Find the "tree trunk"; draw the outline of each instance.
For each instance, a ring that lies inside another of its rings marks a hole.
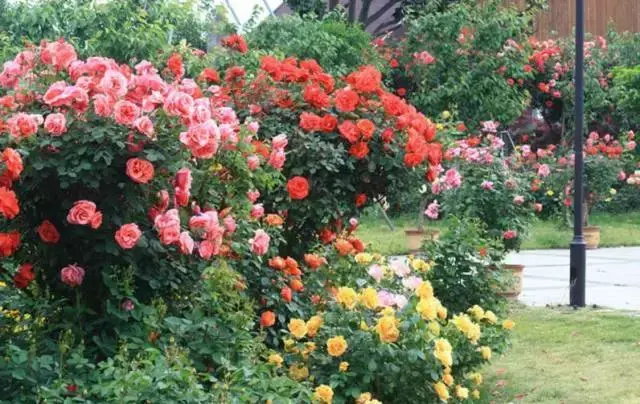
[[[364,28],[366,29],[367,22],[369,14],[370,7],[372,3],[373,0],[362,0],[362,4],[359,17],[359,22],[363,24]]]
[[[329,11],[331,11],[336,8],[339,3],[339,0],[329,0],[329,4],[328,7]]]
[[[355,22],[356,20],[356,10],[357,0],[352,0],[349,2],[348,11],[348,18],[350,22]]]

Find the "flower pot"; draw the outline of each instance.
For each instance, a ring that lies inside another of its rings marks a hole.
[[[588,226],[584,228],[584,237],[587,249],[597,249],[599,245],[600,241],[600,228],[596,226]]]
[[[516,300],[520,294],[522,290],[522,276],[524,268],[524,265],[516,264],[506,264],[502,267],[511,273],[513,277],[513,284],[507,289],[497,294],[504,296],[511,300]]]
[[[426,240],[430,240],[435,241],[439,239],[440,230],[431,229],[424,230],[414,229],[409,229],[405,231],[407,243],[407,247],[410,252],[417,252],[421,250],[423,244]]]

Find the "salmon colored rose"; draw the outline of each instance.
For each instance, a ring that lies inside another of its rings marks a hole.
[[[307,179],[303,177],[299,176],[295,176],[288,181],[287,186],[287,190],[291,199],[296,200],[301,200],[306,198],[309,194],[309,183]]]
[[[314,270],[318,269],[319,267],[326,263],[326,259],[323,257],[319,256],[315,254],[305,254],[304,257],[305,262],[309,268],[313,269]]]
[[[138,183],[145,184],[152,180],[154,176],[154,168],[152,163],[146,160],[139,158],[132,158],[127,161],[126,166],[126,173],[133,181]]]
[[[119,246],[124,249],[132,249],[137,243],[140,238],[142,233],[137,224],[133,223],[123,224],[115,234],[115,239]]]
[[[22,172],[23,170],[23,163],[20,154],[11,148],[6,148],[2,153],[2,160],[6,167],[6,171],[9,175],[12,180],[17,180]]]
[[[60,235],[58,231],[54,225],[48,220],[44,220],[38,228],[37,231],[42,241],[46,243],[53,244],[58,243],[60,239]]]
[[[74,265],[69,265],[63,268],[60,273],[62,282],[71,287],[76,287],[82,284],[85,274],[85,270],[76,264],[72,264]]]
[[[96,206],[93,202],[86,200],[80,200],[75,202],[73,206],[70,210],[67,216],[67,220],[70,224],[81,225],[92,225],[94,218],[98,213],[96,210]],[[100,218],[101,221],[101,215]]]
[[[260,321],[260,325],[265,328],[272,327],[275,323],[276,318],[274,313],[271,311],[266,311],[261,314]]]

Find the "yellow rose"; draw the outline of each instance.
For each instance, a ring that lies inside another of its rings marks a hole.
[[[273,354],[268,357],[268,361],[269,363],[277,366],[278,368],[281,367],[281,366],[283,362],[283,358],[278,354]]]
[[[342,355],[346,350],[348,345],[346,341],[343,336],[337,336],[331,338],[327,340],[327,348],[328,352],[331,356],[338,357]]]
[[[365,320],[362,320],[359,326],[360,330],[364,331],[368,331],[369,330],[369,326],[367,324]]]
[[[292,379],[299,381],[306,379],[309,375],[309,371],[308,368],[301,364],[294,364],[289,367],[289,374]]]
[[[0,281],[0,288],[6,288],[7,286],[6,282],[2,281]]]
[[[457,387],[456,385],[456,396],[461,399],[468,399],[469,395],[469,389],[458,385]]]
[[[428,328],[431,333],[435,335],[439,335],[440,333],[440,326],[437,322],[433,321],[432,321],[428,323]]]
[[[378,321],[376,325],[376,330],[381,340],[386,343],[391,343],[396,342],[399,337],[399,331],[397,327],[397,321],[395,317],[391,316],[382,316]]]
[[[447,317],[447,309],[443,306],[442,305],[438,299],[436,299],[438,303],[437,313],[439,318],[444,321]]]
[[[306,324],[303,320],[299,319],[291,319],[288,325],[288,328],[291,333],[295,338],[299,339],[304,338],[307,332],[307,328]]]
[[[366,308],[370,309],[374,309],[378,306],[378,302],[377,293],[375,289],[371,288],[366,288],[361,291],[360,296],[360,301]]]
[[[439,397],[441,400],[446,401],[450,398],[449,393],[447,386],[444,383],[440,382],[434,384],[434,388],[436,393]]]
[[[552,190],[547,190],[546,195],[550,197],[552,197],[554,195],[554,191]]]
[[[448,386],[450,386],[454,384],[454,379],[452,375],[450,374],[446,374],[444,375],[443,376],[443,382]]]
[[[480,391],[476,389],[474,389],[472,393],[472,397],[477,400],[480,399]]]
[[[345,372],[347,371],[349,367],[349,363],[345,361],[344,361],[339,364],[339,371],[341,372]]]
[[[307,355],[312,352],[315,351],[316,347],[316,344],[313,342],[308,342],[305,344],[305,348],[303,352],[304,355]]]
[[[485,313],[483,308],[478,305],[475,305],[469,309],[468,312],[473,316],[475,320],[479,321],[480,320],[484,317]]]
[[[437,359],[444,365],[442,366],[448,367],[452,366],[452,347],[450,343],[445,339],[440,338],[435,341],[434,356]]]
[[[353,309],[357,303],[357,299],[358,295],[352,288],[346,287],[341,287],[338,289],[337,300],[338,302],[343,305],[348,309]]]
[[[452,320],[455,326],[474,344],[480,339],[481,333],[480,326],[474,323],[473,322],[468,315],[464,314],[459,315],[455,315]]]
[[[446,111],[442,111],[442,118],[445,119],[445,120],[450,118],[451,117],[451,113],[449,111],[445,110]]]
[[[416,306],[416,310],[421,316],[424,320],[428,321],[435,320],[437,316],[438,310],[438,302],[436,298],[430,297],[432,298],[424,298],[420,299],[420,300]]]
[[[367,264],[373,261],[373,257],[371,254],[367,253],[359,253],[355,255],[355,261],[360,264]]]
[[[491,311],[486,311],[483,318],[487,320],[490,324],[496,324],[497,320],[497,316]]]
[[[326,385],[321,385],[317,387],[316,388],[314,394],[314,399],[322,403],[326,404],[330,404],[332,403],[333,395],[333,391],[330,386]]]
[[[372,394],[368,392],[364,392],[366,393],[361,393],[356,400],[356,404],[365,404],[371,400],[372,400]]]
[[[438,123],[437,125],[436,123],[436,128],[439,132],[440,131],[444,129],[444,125],[442,123]]]
[[[611,195],[615,195],[617,194],[617,190],[612,188],[609,191],[609,192]]]
[[[478,350],[481,354],[484,360],[490,360],[492,355],[492,352],[490,347],[486,346],[481,346],[483,347],[478,348]]]
[[[416,295],[422,299],[428,299],[433,297],[433,288],[430,282],[425,280],[416,288]]]
[[[483,382],[483,377],[481,373],[476,372],[468,375],[468,378],[476,385],[481,385]]]
[[[502,326],[503,326],[504,329],[509,330],[513,329],[515,326],[515,322],[509,319],[508,319],[504,321]]]
[[[317,332],[322,325],[323,324],[323,320],[321,316],[316,315],[312,317],[308,320],[306,324],[307,330],[307,334],[310,338],[314,337],[317,333]]]
[[[394,316],[395,314],[395,312],[393,308],[391,307],[386,307],[380,312],[380,316]]]

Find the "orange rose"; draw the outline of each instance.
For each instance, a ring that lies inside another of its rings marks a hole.
[[[272,327],[275,323],[276,318],[274,313],[271,311],[266,311],[261,314],[260,321],[260,325],[265,328]]]
[[[20,212],[18,201],[15,192],[5,187],[0,187],[0,214],[4,215],[8,219],[13,219]]]
[[[299,279],[295,278],[290,281],[289,285],[292,290],[296,292],[301,292],[304,290],[304,286],[303,282]]]
[[[126,173],[134,182],[141,183],[147,183],[153,179],[154,175],[154,168],[151,162],[143,159],[137,158],[132,158],[127,161],[126,166]]]
[[[310,268],[314,270],[317,269],[325,263],[326,263],[326,259],[315,254],[305,254],[304,257],[305,262]]]
[[[370,140],[373,136],[373,134],[375,130],[375,124],[371,121],[367,119],[361,119],[356,122],[356,125],[363,139],[366,141]]]
[[[20,154],[11,148],[6,148],[2,153],[2,160],[6,166],[7,172],[12,180],[17,180],[22,172],[23,170],[23,163]]]
[[[274,227],[281,226],[284,222],[283,218],[280,216],[276,214],[268,214],[265,218],[265,222],[269,225]]]
[[[283,270],[286,266],[285,260],[281,257],[277,256],[270,259],[269,258],[268,265],[272,268],[278,270]]]
[[[301,200],[306,198],[309,194],[309,183],[307,179],[303,177],[299,176],[295,176],[288,181],[287,186],[287,190],[291,199],[296,200]]]
[[[343,239],[338,239],[335,243],[335,247],[338,252],[340,256],[345,256],[353,252],[354,248],[352,244],[348,241]]]

